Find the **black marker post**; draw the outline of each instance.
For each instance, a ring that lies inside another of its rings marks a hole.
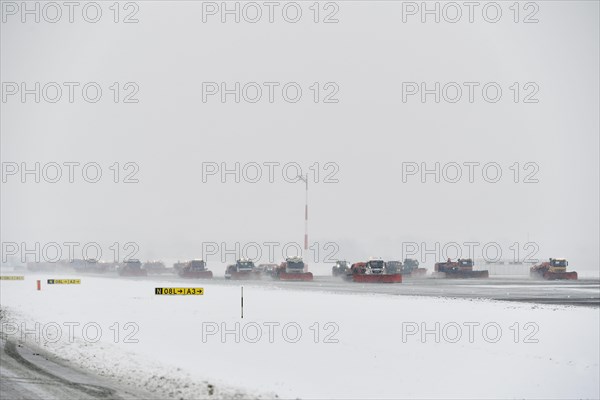
[[[243,299],[243,286],[241,286],[241,317],[243,320],[243,308],[244,304]]]

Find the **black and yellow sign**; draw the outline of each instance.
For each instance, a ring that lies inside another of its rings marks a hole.
[[[155,295],[204,295],[204,288],[155,288]]]
[[[0,280],[24,280],[24,276],[0,276]]]
[[[47,282],[49,284],[80,284],[82,280],[78,279],[48,279]]]

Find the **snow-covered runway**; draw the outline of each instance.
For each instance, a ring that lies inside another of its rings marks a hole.
[[[155,278],[130,280],[83,276],[81,285],[45,285],[38,293],[29,277],[24,281],[1,281],[1,305],[9,314],[3,320],[3,332],[9,339],[33,342],[81,367],[126,384],[172,398],[185,398],[253,396],[295,398],[586,398],[599,398],[599,316],[597,308],[467,299],[451,299],[366,293],[361,291],[343,291],[285,289],[278,285],[244,284],[244,319],[240,314],[240,282],[202,282]],[[156,296],[154,287],[205,287],[204,296]]]

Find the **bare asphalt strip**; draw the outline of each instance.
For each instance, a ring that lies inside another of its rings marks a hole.
[[[123,387],[106,379],[76,368],[30,345],[19,344],[15,341],[2,338],[0,342],[1,347],[0,356],[0,397],[4,400],[26,400],[77,399],[85,400],[98,399],[151,399],[155,398],[151,393],[143,393],[135,389]]]

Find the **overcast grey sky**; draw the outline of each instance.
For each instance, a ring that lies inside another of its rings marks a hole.
[[[298,162],[305,170],[318,161],[321,181],[310,185],[310,242],[337,242],[339,257],[355,260],[375,255],[400,259],[403,242],[433,243],[499,242],[505,259],[512,256],[510,245],[530,241],[539,244],[538,258],[567,257],[575,270],[599,270],[599,7],[596,1],[538,1],[537,9],[521,7],[517,24],[510,2],[500,2],[503,17],[496,23],[487,22],[477,8],[470,24],[465,14],[458,23],[420,21],[420,14],[409,15],[401,2],[337,1],[334,7],[321,2],[318,24],[310,2],[299,2],[303,15],[298,23],[287,23],[277,7],[272,24],[266,15],[257,23],[221,21],[219,15],[207,15],[208,3],[151,1],[120,9],[119,23],[113,22],[112,2],[101,2],[102,18],[95,24],[84,21],[78,8],[70,24],[65,14],[58,23],[21,21],[20,10],[4,9],[1,30],[1,79],[3,83],[1,130],[1,159],[5,163],[96,162],[102,166],[103,178],[95,184],[85,182],[76,168],[75,182],[22,182],[19,175],[7,176],[1,193],[2,242],[100,241],[106,250],[111,243],[138,242],[140,258],[184,259],[200,256],[202,242],[286,242],[303,240],[304,189],[302,183],[287,183],[276,168],[275,182],[234,182],[231,175],[224,184],[218,175],[202,180],[202,163]],[[464,176],[458,183],[434,182],[432,176],[423,184],[418,174],[403,182],[402,171],[404,162],[433,164],[455,162],[499,163],[503,174],[499,183],[487,183],[477,167],[473,184]],[[67,88],[58,103],[7,94],[7,83],[79,82],[73,104],[67,100]],[[463,87],[463,97],[457,103],[414,95],[403,101],[403,82],[456,83]],[[203,100],[203,82],[260,83],[264,96],[256,103],[215,95]],[[119,161],[123,181],[125,162],[137,163],[139,183],[114,183],[110,166]],[[96,104],[81,98],[81,85],[96,81],[104,91]],[[291,81],[302,87],[302,98],[294,104],[283,99],[280,87]],[[502,88],[502,98],[494,104],[482,98],[481,87],[490,81]],[[265,82],[277,82],[272,103],[268,101]],[[136,103],[123,103],[123,97],[137,86]],[[477,82],[472,103],[468,101],[466,82]],[[119,82],[119,103],[115,103],[110,85]],[[334,170],[337,183],[322,183],[323,177]],[[514,183],[514,163],[519,162],[519,183]],[[314,83],[319,82],[319,102],[314,103]],[[139,23],[121,23],[132,12]],[[333,90],[337,103],[322,102]],[[533,171],[538,183],[522,182]],[[322,23],[323,17],[337,18],[339,23]],[[528,14],[539,23],[523,23]],[[515,104],[515,81],[520,93]],[[340,168],[324,168],[329,161]]]

